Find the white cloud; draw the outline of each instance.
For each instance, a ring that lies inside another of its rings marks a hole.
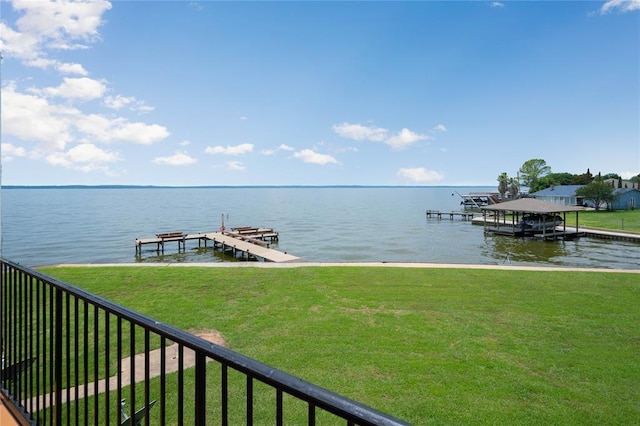
[[[55,65],[58,71],[64,74],[73,74],[85,76],[89,74],[81,64],[73,63],[62,63],[56,62]]]
[[[191,144],[191,142],[187,140],[184,140],[179,143],[180,146],[187,146]]]
[[[0,47],[5,57],[16,57],[24,60],[28,59],[32,59],[32,60],[38,56],[38,47],[39,41],[37,35],[26,33],[22,33],[11,28],[3,23],[0,23]]]
[[[447,128],[443,125],[442,124],[438,124],[432,129],[436,132],[443,132],[441,133],[447,132]]]
[[[227,170],[237,171],[241,171],[245,170],[245,168],[241,161],[229,161],[225,163],[226,165]]]
[[[441,181],[445,176],[437,172],[428,170],[422,167],[418,168],[402,168],[396,173],[399,177],[410,180],[410,181],[423,183],[428,182],[436,182]]]
[[[187,153],[178,151],[174,155],[166,157],[158,157],[153,160],[153,163],[157,164],[175,166],[182,166],[197,163],[196,159],[188,155]]]
[[[64,1],[46,2],[36,2],[28,0],[13,0],[13,8],[19,12],[23,12],[23,16],[17,20],[17,27],[23,32],[39,35],[60,43],[65,40],[77,40],[90,41],[98,38],[98,28],[102,23],[101,15],[111,8],[111,3],[107,1],[96,0],[69,2]]]
[[[123,108],[135,102],[135,98],[131,97],[127,97],[120,95],[114,96],[116,97],[111,96],[107,96],[104,101],[105,105],[109,108],[116,110]]]
[[[239,118],[243,121],[249,120],[248,119],[248,117],[244,116],[242,116]]]
[[[1,146],[2,156],[1,160],[7,162],[12,160],[17,157],[24,157],[26,154],[26,150],[21,147],[17,147],[9,143],[2,143]]]
[[[211,154],[234,155],[241,155],[253,151],[253,144],[244,143],[246,144],[239,144],[241,145],[231,146],[227,145],[226,147],[222,146],[218,146],[208,147],[205,150],[206,153]]]
[[[148,124],[140,122],[129,123],[124,121],[124,119],[112,120],[115,125],[112,130],[112,135],[113,139],[145,145],[149,145],[161,141],[170,135],[167,129],[163,126],[155,124]]]
[[[14,85],[8,84],[2,88],[2,127],[3,131],[20,139],[34,141],[46,149],[63,150],[68,142],[72,141],[71,128],[71,120],[68,114],[74,114],[79,111],[50,104],[46,98],[17,92]]]
[[[11,3],[14,10],[21,15],[16,24],[17,29],[10,28],[4,24],[0,24],[0,48],[6,57],[14,57],[23,60],[25,65],[32,66],[65,66],[55,61],[46,62],[46,50],[52,48],[65,50],[87,48],[87,43],[99,40],[98,28],[103,24],[102,15],[111,8],[111,2],[100,0],[78,1],[71,2],[65,1],[43,1],[15,0]],[[66,66],[67,70],[79,69]]]
[[[610,0],[605,3],[600,9],[600,14],[607,14],[615,10],[616,10],[622,13],[631,12],[636,10],[640,10],[640,0]]]
[[[429,136],[420,134],[413,132],[406,128],[403,128],[399,133],[388,139],[383,142],[388,145],[392,147],[392,149],[397,150],[403,149],[409,146],[418,141],[430,139]]]
[[[48,96],[57,96],[65,98],[70,98],[86,100],[94,99],[102,97],[106,90],[105,82],[85,77],[80,78],[64,78],[62,83],[57,87],[49,87],[42,90]]]
[[[640,175],[640,172],[635,172],[625,171],[620,173],[620,177],[625,180],[628,180],[632,178],[633,177]]]
[[[263,156],[264,155],[273,155],[277,153],[279,151],[294,151],[294,148],[289,146],[285,144],[282,144],[275,149],[266,149],[262,151]]]
[[[330,155],[318,153],[310,149],[304,149],[294,154],[294,157],[302,160],[303,162],[308,163],[323,165],[330,164],[337,164],[338,162],[335,158]]]
[[[112,119],[98,114],[82,115],[76,119],[75,125],[80,131],[92,139],[107,143],[115,141],[122,141],[145,145],[150,145],[163,140],[170,135],[167,129],[163,126],[155,124],[148,124],[140,122],[129,122],[123,118],[118,118]]]
[[[366,140],[376,142],[383,142],[395,150],[403,149],[418,141],[430,139],[430,137],[426,135],[416,133],[406,128],[405,128],[391,137],[388,129],[372,126],[365,126],[358,124],[345,123],[332,126],[333,131],[342,137],[354,140]],[[436,129],[446,128],[440,125]]]
[[[123,108],[127,108],[132,111],[147,112],[153,111],[156,108],[148,106],[142,101],[137,100],[135,97],[127,97],[120,95],[114,96],[107,96],[104,101],[105,106],[111,109],[118,110]]]
[[[193,1],[192,1],[188,3],[188,5],[189,7],[198,11],[202,11],[204,8],[200,3]]]
[[[100,171],[107,173],[111,173],[106,164],[121,160],[119,154],[101,149],[92,144],[87,143],[78,145],[65,152],[58,152],[50,154],[46,157],[46,161],[51,165],[64,167],[85,172]]]
[[[388,135],[388,130],[374,126],[365,126],[358,124],[351,124],[346,122],[341,124],[332,126],[333,131],[342,137],[355,140],[367,140],[377,142],[384,141]]]
[[[503,8],[505,6],[504,3],[496,1],[490,3],[490,7],[495,8]]]

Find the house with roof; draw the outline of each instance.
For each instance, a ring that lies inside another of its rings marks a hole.
[[[530,197],[540,200],[568,206],[575,206],[594,207],[591,201],[585,201],[584,198],[576,195],[575,191],[585,185],[553,185],[545,189],[530,194]],[[627,210],[640,208],[640,189],[632,188],[616,188],[613,192],[616,197],[609,207],[613,210]]]
[[[618,188],[614,190],[615,199],[611,204],[611,210],[632,210],[640,207],[640,190],[635,188]]]
[[[552,185],[549,187],[544,189],[530,194],[530,197],[540,200],[568,206],[584,206],[584,201],[583,197],[580,197],[575,194],[576,190],[584,186],[585,185]]]

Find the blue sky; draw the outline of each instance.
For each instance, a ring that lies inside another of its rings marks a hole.
[[[640,173],[640,1],[533,1],[296,2],[126,1],[59,2],[1,1],[0,46],[2,53],[2,183],[6,185],[127,184],[146,185],[494,185],[501,171],[513,177],[525,160],[543,158],[555,173],[617,173],[626,178]]]

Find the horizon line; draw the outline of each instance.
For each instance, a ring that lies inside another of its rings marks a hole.
[[[491,187],[494,185],[483,185],[479,184],[471,185],[362,185],[342,184],[328,185],[324,184],[314,185],[236,185],[178,185],[174,186],[170,185],[114,185],[110,184],[96,185],[69,184],[67,185],[0,185],[0,189],[137,189],[187,189],[228,188],[449,188],[472,187]]]

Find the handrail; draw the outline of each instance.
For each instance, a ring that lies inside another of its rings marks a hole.
[[[73,414],[69,403],[64,404],[64,396],[81,398],[80,389],[88,396],[91,360],[96,367],[93,372],[94,384],[93,392],[98,393],[98,380],[106,381],[107,390],[117,391],[117,399],[121,398],[127,385],[119,373],[115,389],[109,387],[108,367],[110,358],[116,357],[120,372],[123,352],[123,330],[129,330],[130,368],[130,383],[135,383],[135,328],[144,330],[145,362],[144,407],[150,406],[149,348],[151,335],[159,337],[164,357],[166,340],[177,343],[181,356],[187,348],[195,352],[194,414],[195,424],[207,424],[206,394],[212,390],[207,387],[207,359],[217,361],[222,367],[221,389],[222,423],[227,424],[229,398],[227,386],[228,368],[246,376],[246,412],[247,424],[252,424],[254,390],[253,379],[276,389],[276,424],[282,424],[283,414],[282,394],[287,394],[308,404],[308,423],[315,424],[316,407],[343,419],[349,424],[374,425],[407,425],[407,423],[265,364],[137,312],[64,282],[7,260],[0,259],[0,344],[10,366],[31,355],[37,361],[24,369],[25,378],[9,381],[4,370],[0,376],[0,389],[24,414],[29,421],[43,420],[54,425],[62,424],[63,418],[82,417],[77,403]],[[94,398],[94,417],[103,412],[108,418],[112,406],[107,395],[104,407],[98,405],[99,398]],[[179,399],[184,399],[184,365],[180,364],[178,372],[178,387]],[[117,342],[109,344],[112,316],[117,322]],[[163,421],[167,408],[164,392],[160,392],[160,408]],[[132,405],[136,400],[136,386],[129,386],[129,395]],[[49,392],[49,405],[53,410],[46,411],[46,392]],[[180,402],[177,407],[180,424],[183,406]],[[91,326],[94,332],[92,348],[88,330]],[[84,368],[84,380],[80,380],[79,363]],[[100,354],[105,354],[104,369],[99,359]],[[161,390],[166,380],[164,371],[161,378]],[[49,334],[43,339],[37,338],[49,330]],[[102,325],[106,328],[100,337],[99,329]],[[113,344],[117,344],[117,353],[113,354]],[[84,415],[89,413],[85,400]],[[84,345],[84,353],[79,355],[79,349]],[[63,389],[63,383],[67,383],[67,389]]]

